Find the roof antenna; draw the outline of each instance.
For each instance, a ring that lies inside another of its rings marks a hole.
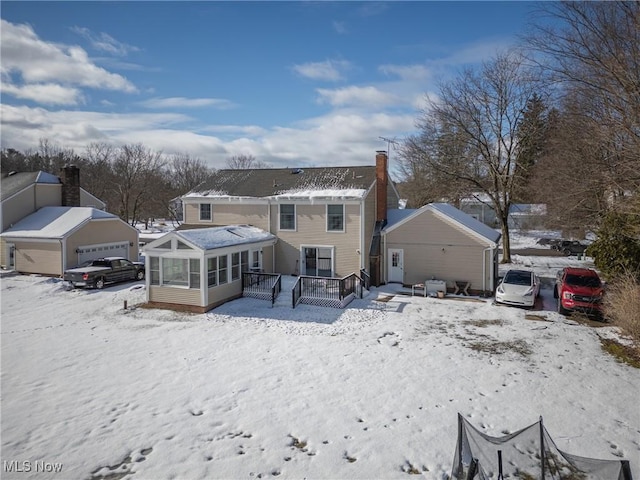
[[[393,137],[393,139],[380,136],[379,135],[379,139],[380,139],[387,142],[387,152],[389,162],[391,158],[390,151],[390,146],[393,145],[395,149],[400,144]]]

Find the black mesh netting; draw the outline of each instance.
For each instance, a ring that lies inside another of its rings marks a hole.
[[[514,433],[501,437],[493,437],[480,432],[459,414],[458,419],[458,439],[451,478],[458,480],[492,480],[509,479],[536,480],[632,480],[628,460],[600,460],[568,454],[558,449],[543,425],[542,418],[536,423]]]

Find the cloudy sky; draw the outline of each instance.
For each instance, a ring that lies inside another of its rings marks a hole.
[[[25,2],[1,2],[1,140],[3,148],[36,149],[41,138],[81,153],[90,142],[137,143],[168,154],[188,153],[219,169],[231,155],[251,155],[274,166],[361,165],[374,163],[375,151],[390,146],[383,138],[399,140],[415,131],[415,123],[426,94],[437,92],[437,84],[465,67],[476,65],[517,42],[516,35],[524,30],[534,5],[521,2]]]

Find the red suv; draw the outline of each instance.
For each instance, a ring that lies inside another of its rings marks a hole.
[[[602,299],[604,291],[603,285],[596,271],[591,269],[567,267],[557,272],[556,283],[554,289],[554,298],[558,299],[557,309],[560,314],[566,314],[572,311],[581,311],[597,315],[600,319],[602,316]]]

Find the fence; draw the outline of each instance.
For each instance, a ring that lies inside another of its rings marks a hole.
[[[271,301],[272,307],[281,291],[281,274],[243,272],[242,275],[242,295],[246,297],[258,298]]]

